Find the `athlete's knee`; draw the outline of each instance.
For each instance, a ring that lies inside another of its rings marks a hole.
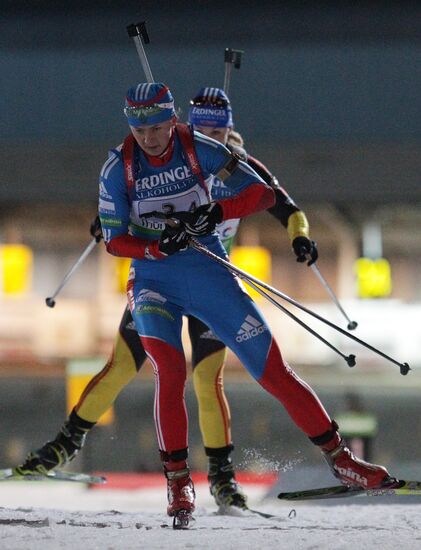
[[[128,343],[124,337],[119,333],[115,342],[113,356],[113,361],[115,368],[122,372],[129,380],[135,377],[146,357],[144,352],[138,359],[133,349],[133,342]],[[138,335],[136,335],[137,347],[142,348]],[[136,364],[140,361],[140,365]]]
[[[183,392],[187,374],[185,357],[183,351],[177,349],[166,342],[154,338],[146,337],[142,337],[142,342],[147,353],[152,363],[155,377],[159,380],[159,389],[160,393],[166,392],[167,394]]]
[[[256,378],[259,384],[261,385],[272,394],[277,395],[281,392],[284,392],[294,384],[298,378],[296,374],[283,358],[279,348],[275,340],[273,339],[268,353],[264,368],[260,377]]]
[[[224,362],[226,353],[225,350],[221,350],[202,360],[196,365],[193,371],[193,381],[196,394],[198,398],[213,395],[223,390],[223,384]]]

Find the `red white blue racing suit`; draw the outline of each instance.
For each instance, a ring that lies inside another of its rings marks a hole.
[[[110,254],[133,258],[128,285],[128,296],[131,312],[143,345],[153,365],[156,384],[154,415],[160,450],[170,454],[188,447],[188,432],[184,393],[186,377],[186,365],[181,339],[182,315],[193,315],[203,321],[237,356],[252,376],[283,404],[294,421],[309,437],[316,437],[332,429],[331,420],[311,388],[296,375],[284,361],[269,328],[262,315],[236,278],[225,268],[199,252],[191,248],[163,258],[158,249],[159,236],[164,228],[164,222],[158,218],[142,216],[155,211],[165,213],[190,210],[210,202],[212,190],[208,188],[213,174],[217,174],[231,159],[231,154],[222,144],[195,132],[194,143],[203,178],[193,173],[176,131],[163,160],[148,158],[132,139],[132,158],[123,159],[120,147],[112,150],[101,172],[99,208],[105,243]],[[220,201],[224,220],[243,217],[257,211],[269,208],[273,203],[273,192],[248,165],[240,161],[224,184],[235,192],[235,197]],[[198,239],[219,257],[227,257],[218,235],[215,233]],[[129,162],[133,173],[126,184],[124,162]]]

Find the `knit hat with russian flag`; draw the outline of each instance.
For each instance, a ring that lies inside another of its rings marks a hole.
[[[223,89],[212,87],[203,87],[199,91],[190,102],[191,105],[188,118],[189,123],[195,126],[210,127],[233,127],[232,110],[229,99]]]
[[[166,85],[162,83],[141,83],[132,87],[127,91],[124,112],[128,120],[129,125],[135,127],[146,125],[154,125],[169,120],[176,115],[174,107],[174,100],[170,91]]]

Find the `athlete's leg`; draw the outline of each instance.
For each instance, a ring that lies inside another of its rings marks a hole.
[[[17,471],[28,473],[32,471],[44,472],[63,466],[74,458],[84,445],[88,433],[100,418],[108,409],[122,390],[136,375],[146,358],[141,342],[136,330],[130,311],[127,307],[123,314],[111,356],[104,368],[88,383],[78,402],[54,439],[46,443],[39,449],[30,453],[23,464],[17,467]]]
[[[215,333],[233,350],[250,373],[264,388],[283,404],[293,421],[313,442],[321,447],[329,463],[336,473],[343,481],[373,487],[380,484],[388,474],[384,468],[374,465],[368,465],[355,458],[342,443],[336,425],[332,421],[312,388],[302,380],[297,375],[283,359],[280,350],[260,312],[250,298],[243,291],[237,281],[227,271],[224,275],[219,269],[218,276],[225,278],[212,285],[212,279],[208,277],[206,291],[213,296],[212,300],[203,300],[203,295],[199,306],[203,321],[210,322]],[[219,315],[229,303],[229,315]],[[197,298],[199,304],[199,292]]]
[[[199,423],[206,454],[209,460],[208,471],[208,478],[210,486],[210,491],[219,506],[245,506],[246,498],[241,488],[236,481],[234,467],[230,454],[234,448],[231,437],[231,417],[228,402],[225,395],[223,377],[226,354],[226,347],[204,323],[195,317],[189,315],[188,320],[189,334],[192,346],[193,383],[198,404],[199,416]]]
[[[266,322],[257,307],[238,282],[225,268],[216,270],[215,277],[208,277],[206,283],[206,291],[212,295],[212,299],[203,299],[203,290],[198,289],[195,303],[198,307],[198,315],[207,323],[224,343],[233,350],[249,372],[260,384],[283,404],[294,421],[308,436],[313,437],[326,432],[331,426],[331,420],[313,390],[294,373],[284,360]],[[226,310],[227,314],[220,314]]]
[[[160,454],[167,480],[168,506],[167,511],[170,516],[182,509],[193,511],[195,496],[187,462],[188,446],[188,422],[184,395],[186,379],[186,365],[181,338],[182,318],[183,312],[181,308],[168,300],[155,281],[142,280],[141,284],[131,279],[128,286],[129,302],[134,320],[145,350],[152,363],[155,377],[155,393],[154,416]]]
[[[127,384],[133,380],[146,359],[146,355],[137,332],[130,310],[126,308],[121,321],[111,356],[102,370],[90,380],[74,409],[75,413],[84,420],[95,424],[114,402],[117,396]]]
[[[226,447],[232,444],[231,433],[231,418],[229,406],[224,391],[223,376],[226,354],[226,347],[204,323],[193,316],[189,316],[188,321],[189,334],[192,346],[192,361],[194,389],[198,403],[199,417],[199,423],[205,448],[205,450]]]

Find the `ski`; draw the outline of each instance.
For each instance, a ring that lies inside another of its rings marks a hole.
[[[409,481],[396,479],[391,482],[385,484],[377,488],[371,489],[366,489],[356,486],[349,486],[343,485],[298,491],[286,492],[281,492],[277,497],[282,500],[312,500],[351,497],[380,497],[393,496],[412,495],[421,496],[421,481]]]
[[[59,470],[53,470],[44,475],[40,473],[25,474],[21,474],[12,468],[8,468],[4,469],[0,469],[0,481],[57,481],[77,482],[91,484],[101,484],[106,483],[106,478],[102,476],[97,476],[83,473],[67,472]]]
[[[238,517],[244,517],[254,515],[267,519],[278,519],[278,516],[248,507],[247,505],[239,506],[232,505],[230,506],[219,506],[217,513],[217,515],[229,516]]]
[[[263,518],[270,519],[278,519],[278,516],[268,513],[260,511],[261,510],[252,509],[248,507],[246,507],[245,510],[255,515],[259,516]]]

